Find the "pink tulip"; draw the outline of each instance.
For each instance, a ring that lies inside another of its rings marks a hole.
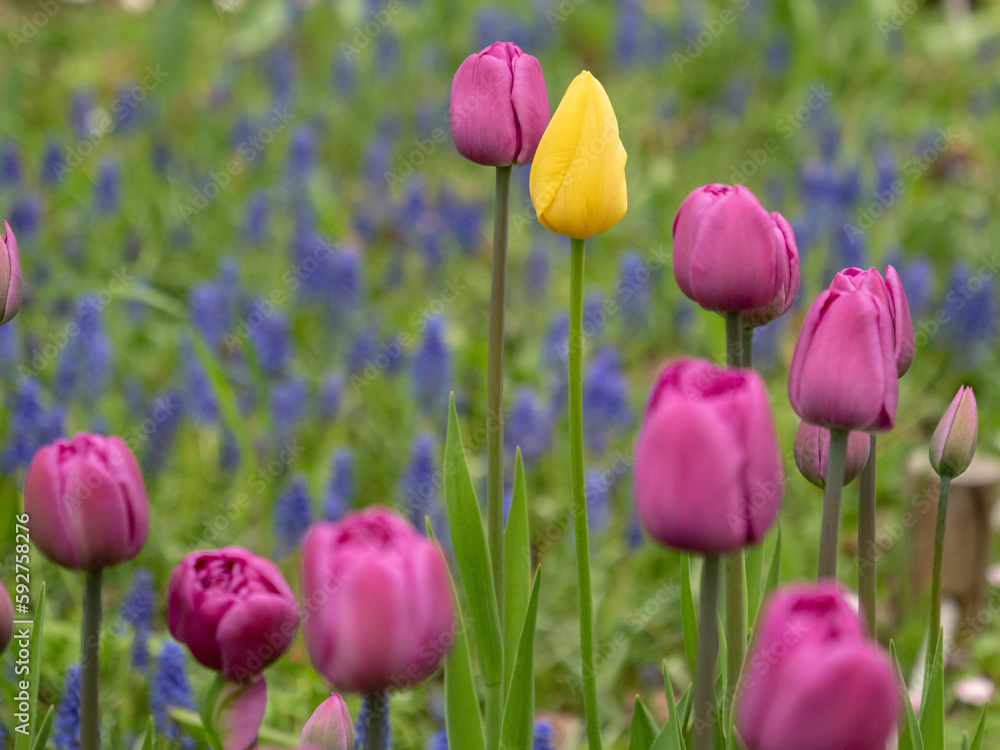
[[[892,322],[886,303],[879,297],[862,290],[850,292],[830,288],[819,295],[805,317],[790,365],[788,386],[791,405],[801,419],[815,425],[867,432],[885,432],[894,426],[898,396],[898,378],[895,358]]]
[[[8,223],[3,221],[5,236],[1,242],[2,246],[0,250],[0,309],[2,313],[0,317],[0,325],[9,322],[17,313],[21,305],[23,293],[23,287],[22,276],[16,239]]]
[[[80,433],[70,440],[60,439],[38,450],[30,464],[25,482],[24,509],[29,516],[32,541],[47,558],[64,567],[77,570],[92,571],[126,562],[136,557],[145,542],[149,526],[149,506],[141,472],[128,446],[120,438]]]
[[[167,612],[168,627],[174,638],[187,646],[196,660],[207,668],[218,671],[230,682],[248,683],[286,651],[294,639],[300,621],[295,596],[273,563],[240,547],[228,547],[218,550],[194,552],[186,556],[173,571],[169,584]]]
[[[673,223],[674,250],[673,267],[677,282],[683,293],[707,310],[722,312],[744,311],[744,325],[748,327],[763,325],[785,313],[794,302],[800,285],[799,257],[792,228],[779,213],[768,214],[751,191],[744,187],[712,184],[694,190],[682,203]]]
[[[10,643],[12,639],[14,631],[14,612],[12,600],[2,583],[0,583],[0,654],[4,651]]]
[[[961,386],[944,416],[935,430],[931,439],[930,456],[932,467],[941,476],[955,477],[963,473],[969,466],[975,453],[978,435],[978,415],[975,397],[971,387]]]
[[[889,264],[884,278],[874,267],[865,271],[858,268],[848,268],[836,274],[830,288],[845,291],[864,290],[879,297],[886,303],[892,323],[894,355],[897,367],[897,374],[900,378],[909,368],[915,352],[915,337],[907,299],[900,279],[894,267]]]
[[[338,523],[318,522],[312,526],[304,539],[302,561],[302,590],[307,616],[304,625],[306,644],[314,667],[329,681],[341,690],[367,693],[406,688],[432,674],[453,643],[454,610],[446,562],[438,546],[422,536],[402,517],[383,509],[375,508],[350,514]]]
[[[813,484],[821,488],[825,486],[830,443],[830,431],[824,428],[804,422],[800,422],[795,438],[793,452],[795,463],[804,477]],[[867,433],[850,432],[848,439],[845,469],[844,485],[848,484],[860,474],[868,460],[870,451],[870,439]]]
[[[775,593],[768,602],[747,657],[737,699],[736,726],[748,750],[883,750],[897,721],[898,700],[893,670],[885,654],[865,636],[858,613],[848,604],[840,588],[834,583],[789,586]]]
[[[303,728],[300,739],[301,747],[316,747],[325,750],[353,750],[355,745],[355,730],[349,711],[341,696],[332,692],[329,697],[317,707]]]
[[[784,476],[766,389],[759,375],[751,370],[721,369],[704,360],[680,359],[666,366],[652,390],[635,450],[635,494],[638,517],[646,531],[659,542],[676,548],[709,553],[727,552],[760,540],[776,517],[783,496]]]
[[[551,116],[543,74],[538,59],[522,52],[517,45],[507,42],[496,42],[477,54],[470,55],[460,66],[453,80],[450,107],[450,119],[453,139],[459,153],[474,162],[488,166],[524,165],[530,163]]]

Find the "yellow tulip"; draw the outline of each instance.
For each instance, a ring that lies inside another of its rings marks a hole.
[[[624,169],[627,155],[619,137],[617,118],[604,87],[587,70],[573,79],[539,143],[530,172],[529,190],[539,222],[549,230],[577,239],[586,239],[609,230],[623,217],[627,209],[627,195]]]

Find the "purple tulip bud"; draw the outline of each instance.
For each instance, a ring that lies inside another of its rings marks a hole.
[[[821,488],[825,487],[830,441],[830,431],[824,428],[804,422],[800,422],[795,438],[793,452],[795,463],[804,477],[813,484]],[[859,475],[868,461],[870,450],[870,438],[867,433],[851,432],[848,437],[845,471],[844,485],[848,484]]]
[[[707,310],[722,312],[744,311],[744,326],[760,326],[772,321],[788,310],[794,302],[800,285],[799,257],[792,228],[779,213],[768,214],[751,191],[744,187],[712,184],[694,190],[682,203],[673,223],[674,250],[673,267],[677,282],[683,293]]]
[[[438,546],[419,534],[405,519],[387,510],[375,508],[348,514],[338,523],[318,522],[312,526],[303,543],[302,566],[302,591],[305,609],[310,613],[304,624],[306,646],[316,670],[341,690],[371,693],[392,689],[405,689],[432,674],[449,651],[453,641],[454,611],[446,562]]]
[[[207,668],[218,671],[229,682],[249,683],[264,669],[278,659],[290,646],[298,629],[299,614],[294,594],[274,564],[239,547],[229,547],[217,550],[194,552],[186,556],[173,571],[169,584],[167,612],[168,627],[174,638],[188,647],[195,659]]]
[[[865,636],[857,613],[846,600],[841,589],[833,582],[785,587],[773,595],[766,606],[747,657],[737,699],[736,725],[748,750],[844,750],[883,750],[896,723],[898,702],[894,674],[886,655]]]
[[[2,583],[0,583],[0,654],[4,651],[12,640],[14,629],[14,612],[12,600]]]
[[[43,554],[58,565],[75,570],[92,571],[126,562],[136,557],[145,542],[149,526],[149,509],[146,491],[138,464],[128,447],[120,438],[80,433],[70,440],[60,439],[39,449],[32,459],[25,481],[24,508],[30,519],[32,541]]]
[[[849,292],[830,288],[819,295],[805,317],[793,355],[789,371],[788,388],[791,405],[801,419],[811,424],[865,432],[885,432],[894,426],[898,397],[898,378],[891,316],[884,300],[863,290]]]
[[[538,59],[522,52],[518,46],[509,42],[496,42],[479,53],[471,55],[462,62],[453,80],[450,107],[450,119],[453,139],[459,153],[474,162],[487,166],[525,165],[532,161],[539,142],[551,116],[543,74]]]
[[[909,368],[915,352],[915,337],[907,298],[899,276],[894,267],[889,264],[884,278],[874,267],[865,271],[859,268],[848,268],[836,274],[830,288],[845,291],[864,290],[879,297],[886,303],[892,323],[893,331],[894,355],[897,367],[897,374],[900,378]]]
[[[222,744],[222,750],[250,750],[257,747],[258,735],[266,711],[267,697],[267,686],[263,675],[258,675],[248,684],[228,682],[220,691],[213,708],[213,725],[218,734]]]
[[[23,293],[23,287],[22,276],[16,239],[8,223],[4,221],[5,236],[3,240],[3,249],[0,253],[0,308],[2,308],[2,317],[0,317],[0,325],[9,322],[17,313],[21,305]]]
[[[784,482],[779,450],[765,386],[759,375],[751,370],[721,369],[704,360],[680,359],[666,366],[653,388],[635,450],[635,491],[637,515],[646,531],[659,542],[676,548],[709,553],[728,552],[760,540],[776,517],[783,496]]]
[[[319,705],[305,725],[301,734],[300,743],[302,747],[314,747],[320,750],[353,750],[355,745],[355,732],[352,719],[345,703],[339,694],[331,693],[329,698]]]
[[[978,434],[978,417],[976,401],[971,387],[961,386],[947,411],[935,430],[931,440],[930,457],[932,466],[939,476],[952,478],[961,474],[967,469],[975,453]]]

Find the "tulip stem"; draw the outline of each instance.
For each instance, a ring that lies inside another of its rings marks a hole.
[[[711,750],[715,745],[715,669],[718,656],[717,602],[718,598],[720,559],[718,555],[706,554],[704,558],[701,578],[699,636],[693,702],[692,750]]]
[[[940,493],[937,512],[934,555],[933,560],[930,612],[930,624],[928,644],[928,653],[932,653],[940,631],[941,599],[941,573],[946,524],[946,518],[951,477],[943,474],[940,479]]]
[[[362,720],[363,743],[360,750],[385,750],[388,746],[388,713],[389,695],[387,691],[382,691],[364,695],[364,704],[361,712]]]
[[[745,563],[743,551],[739,550],[726,556],[725,563],[726,591],[726,611],[727,687],[725,709],[728,716],[738,683],[745,655],[746,626],[744,597]],[[742,312],[725,312],[727,355],[727,367],[744,367],[747,350],[744,346],[746,330],[742,323]]]
[[[876,555],[875,532],[876,488],[876,435],[871,433],[869,456],[860,476],[859,485],[859,518],[858,537],[859,559],[859,596],[869,635],[874,641],[877,637],[876,620]]]
[[[818,579],[831,578],[836,580],[836,573],[842,490],[845,474],[846,454],[848,431],[837,428],[831,428],[827,474],[825,482],[819,560]]]
[[[81,691],[80,744],[81,750],[99,750],[98,692],[99,688],[99,655],[101,608],[101,591],[102,569],[86,572],[81,645]]]
[[[582,672],[586,721],[589,750],[600,750],[602,746],[599,725],[594,657],[595,647],[588,524],[585,485],[582,413],[582,360],[583,338],[582,334],[585,240],[571,239],[572,255],[568,365],[569,411],[571,461],[572,512],[574,521],[580,604]]]
[[[753,369],[753,350],[754,328],[750,327],[744,327],[743,330],[742,366],[749,369]]]

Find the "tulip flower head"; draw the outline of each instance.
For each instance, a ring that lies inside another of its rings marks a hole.
[[[320,522],[313,525],[303,543],[302,568],[302,592],[305,605],[311,612],[304,625],[306,644],[315,669],[339,689],[369,694],[390,689],[404,689],[434,673],[453,642],[454,612],[446,562],[438,546],[418,533],[403,517],[378,507],[357,513],[349,513],[338,523]]]
[[[830,445],[830,431],[824,428],[804,422],[800,422],[795,438],[793,452],[795,463],[804,477],[813,484],[821,488],[825,487]],[[848,484],[860,475],[869,458],[871,440],[866,433],[851,432],[848,437],[845,471],[844,485]]]
[[[353,750],[355,745],[355,729],[347,707],[340,695],[332,692],[329,697],[317,707],[303,728],[300,740],[301,747],[314,747],[323,750]]]
[[[470,55],[460,66],[453,80],[450,105],[450,120],[453,139],[460,154],[474,162],[488,166],[524,165],[531,162],[543,133],[550,120],[549,103],[541,67],[537,59],[524,53],[517,45],[507,42],[496,42],[477,54]]]
[[[730,552],[760,540],[777,516],[784,492],[780,455],[765,386],[759,375],[751,370],[721,369],[704,360],[680,359],[666,366],[653,388],[635,450],[635,491],[637,515],[645,530],[659,542],[676,548],[708,553]]]
[[[937,427],[931,439],[930,458],[932,466],[938,475],[953,478],[963,473],[968,467],[975,453],[978,434],[978,415],[975,397],[971,387],[961,386],[947,411]]]
[[[0,247],[0,309],[2,313],[0,317],[0,325],[9,322],[17,313],[21,305],[23,293],[23,284],[17,242],[15,237],[8,223],[4,221],[5,236]]]
[[[791,405],[801,419],[813,425],[866,432],[885,432],[894,426],[898,399],[898,373],[894,350],[893,324],[886,302],[878,296],[863,290],[851,291],[830,288],[819,295],[805,317],[793,355],[789,371],[788,388]]]
[[[799,255],[791,226],[778,212],[768,214],[751,191],[740,185],[733,186],[712,184],[697,189],[688,195],[679,208],[673,224],[674,249],[673,260],[674,274],[683,293],[705,309],[720,312],[744,311],[743,323],[749,327],[764,325],[785,313],[795,301],[800,285]]]
[[[619,222],[627,211],[627,190],[624,170],[627,156],[620,139],[616,115],[604,87],[587,71],[583,71],[571,83],[543,135],[536,151],[529,179],[529,191],[539,222],[549,230],[576,239],[586,239],[605,232]]]
[[[847,601],[842,590],[834,583],[789,586],[775,593],[766,605],[745,662],[736,709],[736,725],[748,750],[844,750],[883,750],[896,723],[898,701],[893,670],[886,655],[865,636],[858,614]]]
[[[24,508],[31,519],[32,541],[43,554],[58,565],[75,570],[92,571],[126,562],[136,557],[145,542],[149,526],[149,506],[141,472],[132,452],[120,438],[80,433],[70,440],[60,439],[39,449],[31,461],[25,481]]]
[[[274,563],[238,547],[230,547],[217,550],[194,552],[186,556],[173,571],[169,584],[167,619],[171,636],[187,646],[197,661],[207,668],[220,672],[227,681],[248,684],[286,651],[294,639],[299,623],[299,612],[294,595]]]

